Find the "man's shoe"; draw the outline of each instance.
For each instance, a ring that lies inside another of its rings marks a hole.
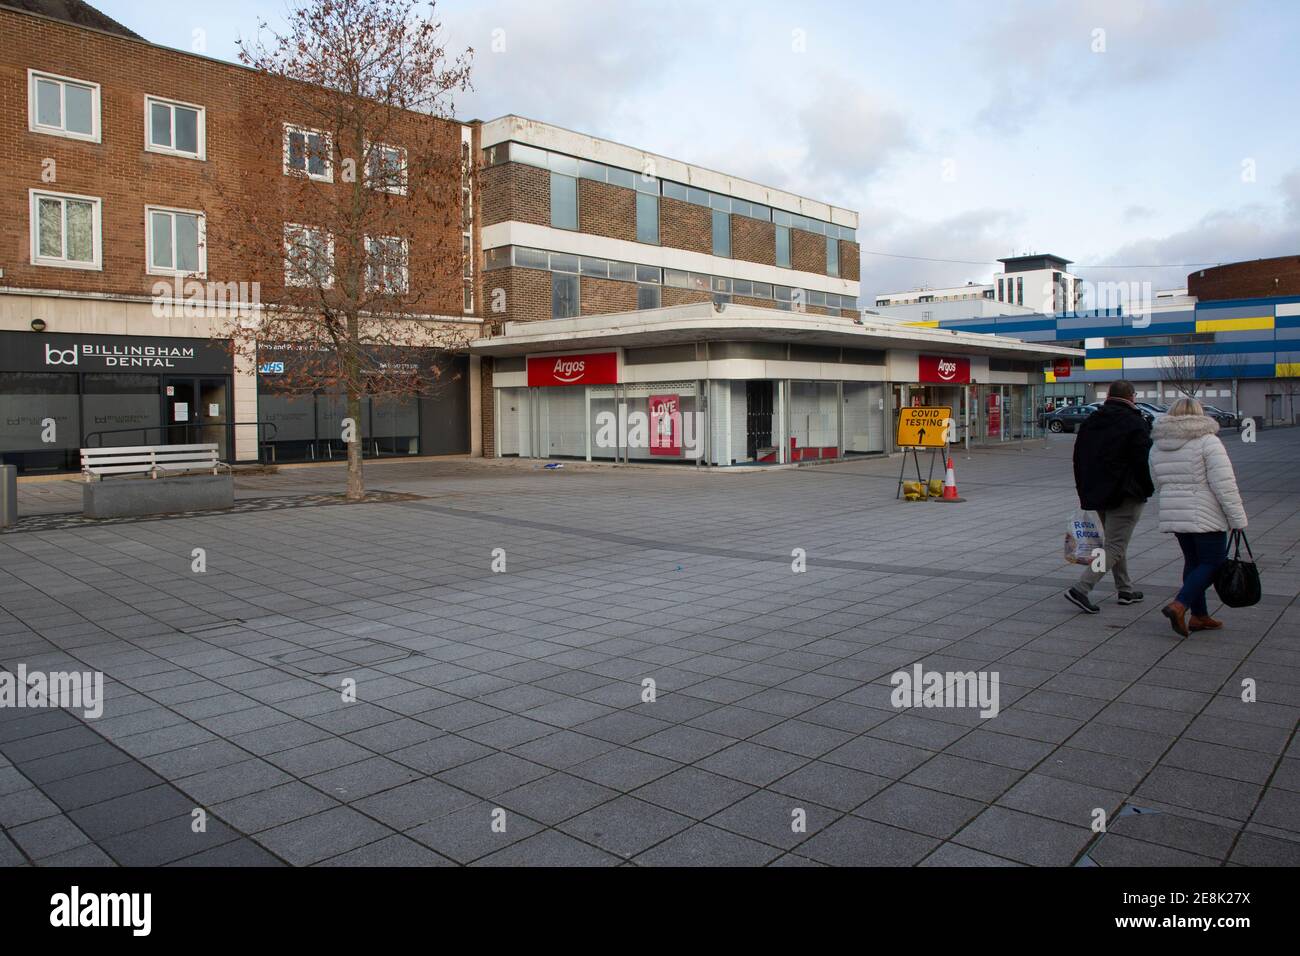
[[[1131,605],[1142,601],[1144,597],[1143,591],[1120,591],[1118,594],[1118,605]]]
[[[1204,630],[1213,630],[1222,628],[1223,622],[1213,618],[1208,615],[1192,615],[1189,620],[1188,627],[1190,631],[1194,632]]]
[[[1071,586],[1065,593],[1065,598],[1085,613],[1092,614],[1097,614],[1101,611],[1097,605],[1091,602],[1087,595]]]
[[[1169,620],[1174,631],[1182,637],[1188,637],[1190,633],[1185,619],[1187,607],[1176,600],[1163,607],[1161,613]]]

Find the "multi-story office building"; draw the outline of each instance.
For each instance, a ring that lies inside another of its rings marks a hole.
[[[1050,254],[1001,258],[1004,268],[987,283],[970,282],[963,286],[939,289],[923,289],[879,294],[874,298],[875,308],[885,315],[907,321],[936,321],[948,318],[1076,311],[1081,304],[1084,287],[1081,279],[1068,271],[1070,261]]]

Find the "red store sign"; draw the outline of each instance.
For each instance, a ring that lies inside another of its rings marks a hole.
[[[968,384],[970,380],[970,359],[939,356],[920,355],[918,361],[918,382],[930,384]]]
[[[527,360],[527,382],[529,387],[614,384],[618,382],[617,352],[540,356],[530,356]]]

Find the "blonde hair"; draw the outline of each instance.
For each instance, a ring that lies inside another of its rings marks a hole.
[[[1168,411],[1169,416],[1200,416],[1204,415],[1204,410],[1201,404],[1194,399],[1185,397],[1177,400]]]

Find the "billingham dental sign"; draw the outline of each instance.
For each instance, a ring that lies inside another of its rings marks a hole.
[[[2,332],[0,338],[0,366],[11,371],[93,372],[113,370],[173,371],[206,374],[229,374],[232,366],[230,354],[222,344],[200,338],[140,337],[20,332]]]
[[[528,387],[579,385],[601,385],[617,383],[617,352],[612,352],[540,356],[530,356],[527,360]]]

